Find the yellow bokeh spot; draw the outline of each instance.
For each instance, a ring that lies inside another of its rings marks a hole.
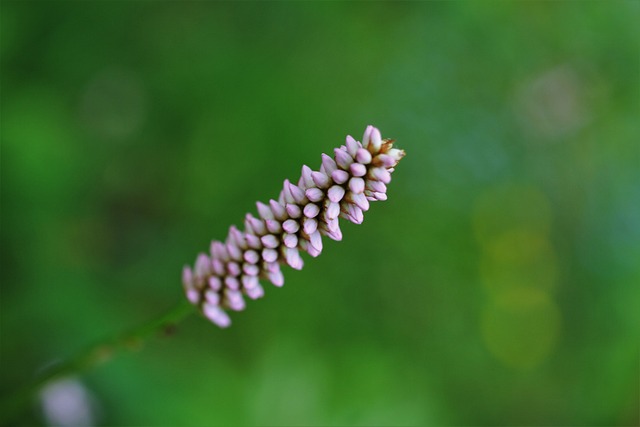
[[[487,290],[493,294],[499,293],[513,287],[536,288],[549,291],[553,289],[557,281],[557,261],[554,249],[546,236],[530,230],[522,229],[516,229],[507,231],[486,242],[480,263],[480,271],[481,279]]]
[[[516,184],[507,184],[502,186],[495,187],[487,190],[478,197],[474,205],[473,216],[474,229],[476,237],[482,246],[492,243],[495,237],[502,234],[506,231],[516,229],[525,229],[539,235],[548,235],[551,222],[551,208],[547,197],[538,189],[532,186]]]
[[[553,349],[560,331],[561,315],[557,306],[545,291],[539,289],[521,286],[515,286],[491,298],[483,310],[481,324],[483,339],[490,352],[499,360],[506,365],[514,368],[523,370],[535,368],[547,358]]]

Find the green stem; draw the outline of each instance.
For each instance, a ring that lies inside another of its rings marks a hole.
[[[81,351],[74,356],[67,360],[53,365],[44,370],[34,379],[11,395],[3,399],[0,403],[0,424],[4,424],[18,416],[29,404],[35,393],[47,383],[53,380],[70,375],[86,371],[110,359],[117,351],[136,348],[148,338],[160,331],[170,327],[178,323],[193,312],[193,306],[185,300],[153,319],[116,336],[101,341]]]

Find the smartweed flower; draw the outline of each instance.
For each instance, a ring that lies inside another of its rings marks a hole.
[[[240,311],[245,308],[245,297],[256,300],[265,294],[259,279],[267,280],[277,287],[284,286],[284,277],[280,267],[285,264],[295,269],[303,269],[302,251],[316,258],[323,250],[322,236],[338,241],[342,239],[339,217],[360,225],[371,202],[387,200],[386,190],[395,167],[405,154],[403,150],[393,148],[393,140],[382,139],[378,128],[368,125],[363,136],[362,143],[347,135],[345,144],[334,150],[334,157],[322,154],[322,164],[317,172],[303,165],[300,179],[296,183],[285,180],[279,199],[257,204],[258,217],[247,214],[244,223],[244,231],[232,226],[225,242],[212,241],[209,254],[201,253],[197,257],[193,268],[184,266],[182,279],[186,296],[207,318],[220,327],[228,327],[231,323],[227,310]]]

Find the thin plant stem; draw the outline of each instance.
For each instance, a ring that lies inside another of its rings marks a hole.
[[[167,330],[181,321],[194,311],[194,307],[185,300],[181,302],[157,317],[115,336],[100,341],[84,349],[65,361],[54,364],[43,370],[30,382],[0,402],[0,425],[16,418],[31,402],[33,397],[44,385],[53,380],[67,376],[81,373],[89,370],[111,359],[119,350],[130,350],[138,348],[147,339],[159,332]]]

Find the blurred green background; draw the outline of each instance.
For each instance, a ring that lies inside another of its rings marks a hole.
[[[2,240],[2,396],[7,396],[44,366],[69,355],[97,339],[154,317],[181,299],[180,268],[255,209],[254,202],[277,196],[284,178],[297,179],[303,162],[318,169],[321,154],[341,144],[348,133],[360,138],[366,125],[373,124],[408,152],[389,187],[389,201],[373,205],[362,226],[344,225],[344,242],[326,242],[323,254],[299,272],[286,269],[284,289],[267,288],[266,297],[232,316],[233,327],[222,331],[198,316],[191,316],[170,336],[151,340],[137,352],[126,353],[72,382],[90,402],[90,413],[64,421],[43,410],[39,400],[14,425],[93,423],[105,425],[639,425],[640,248],[639,39],[640,2],[294,2],[25,2],[1,1]]]

